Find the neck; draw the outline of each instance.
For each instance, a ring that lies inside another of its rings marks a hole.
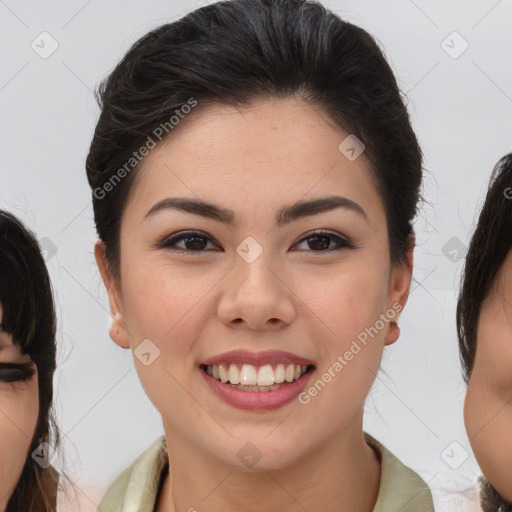
[[[167,425],[165,429],[169,453],[170,473],[165,478],[158,501],[157,512],[174,512],[178,510],[192,511],[206,509],[210,512],[232,512],[236,511],[257,512],[263,510],[285,512],[341,512],[372,512],[377,498],[380,485],[380,464],[374,451],[364,440],[362,433],[362,417],[353,428],[338,433],[310,454],[279,470],[252,472],[245,472],[231,466],[205,452]]]

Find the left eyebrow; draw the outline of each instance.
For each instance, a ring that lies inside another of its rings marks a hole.
[[[343,208],[354,212],[363,217],[368,223],[368,218],[364,209],[356,202],[348,198],[340,196],[331,196],[307,201],[299,201],[291,205],[283,207],[276,215],[276,222],[278,226],[283,226],[292,222],[298,219],[326,212],[338,208]],[[221,222],[226,225],[231,226],[235,226],[235,216],[232,210],[222,208],[214,204],[191,198],[177,197],[169,197],[158,202],[146,213],[145,218],[155,215],[157,212],[169,209],[179,210],[194,214]]]

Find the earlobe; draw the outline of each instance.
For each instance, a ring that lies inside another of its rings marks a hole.
[[[385,346],[395,343],[398,339],[400,335],[400,328],[397,323],[396,321],[393,321],[389,322],[389,329],[387,338],[385,342]]]
[[[111,324],[109,330],[110,337],[116,344],[123,348],[130,348],[129,338],[125,322],[120,293],[120,291],[116,285],[114,277],[109,273],[105,250],[105,244],[99,239],[95,245],[95,257],[103,282],[108,294],[111,316]]]
[[[114,317],[112,317],[111,325],[109,330],[109,334],[112,340],[119,346],[126,349],[130,348],[129,338],[126,331]]]

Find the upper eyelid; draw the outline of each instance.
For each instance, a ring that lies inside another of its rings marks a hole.
[[[179,242],[189,237],[196,235],[206,238],[210,241],[219,245],[212,236],[201,230],[183,230],[168,236],[166,236],[158,242],[157,246],[165,246],[167,242],[171,241],[175,243]],[[317,235],[322,235],[331,236],[334,238],[338,238],[347,243],[347,245],[355,246],[354,242],[347,236],[337,232],[327,229],[317,228],[317,229],[307,232],[298,239],[293,245],[302,242],[310,237]],[[205,251],[189,251],[185,249],[181,250],[188,252],[207,252]],[[322,250],[317,252],[323,252]]]

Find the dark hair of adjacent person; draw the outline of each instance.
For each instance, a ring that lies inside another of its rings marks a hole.
[[[468,383],[473,368],[476,351],[478,322],[481,308],[512,246],[512,152],[499,159],[492,172],[487,194],[474,232],[469,245],[462,277],[462,284],[458,299],[456,314],[460,356],[464,380]],[[492,511],[512,512],[512,505],[505,502],[487,481],[483,483],[482,490],[482,504],[485,512]]]
[[[481,484],[481,495],[480,499],[482,507],[482,512],[512,512],[512,504],[506,502],[492,486],[486,479],[482,479]]]
[[[55,334],[56,328],[53,293],[49,276],[40,248],[33,234],[14,216],[0,209],[0,301],[3,311],[1,327],[3,331],[12,336],[13,343],[25,354],[29,355],[37,367],[39,394],[39,414],[36,429],[20,479],[7,505],[6,512],[47,512],[56,510],[56,493],[58,482],[58,475],[51,465],[45,470],[31,457],[31,453],[43,442],[50,442],[50,435],[53,435],[51,444],[54,448],[58,443],[58,434],[51,412],[56,354]]]
[[[476,337],[479,315],[482,304],[491,289],[492,285],[512,246],[512,202],[510,198],[512,193],[512,152],[500,159],[494,168],[490,179],[489,188],[474,232],[469,245],[462,277],[462,285],[457,304],[457,327],[461,360],[465,382],[469,381],[475,357],[477,341]]]
[[[119,280],[119,233],[122,214],[134,182],[139,165],[133,165],[121,180],[116,174],[145,143],[159,125],[165,123],[191,99],[198,101],[198,106],[179,123],[185,123],[204,106],[214,103],[237,107],[252,106],[259,100],[300,98],[323,114],[334,126],[358,137],[363,143],[386,214],[391,261],[403,263],[413,241],[412,220],[417,212],[422,176],[422,154],[394,75],[375,39],[365,30],[346,21],[317,2],[301,0],[233,0],[218,2],[193,11],[177,21],[156,28],[135,42],[108,77],[101,82],[95,94],[101,111],[86,161],[87,177],[92,190],[95,224],[100,240],[104,242],[109,271]]]

